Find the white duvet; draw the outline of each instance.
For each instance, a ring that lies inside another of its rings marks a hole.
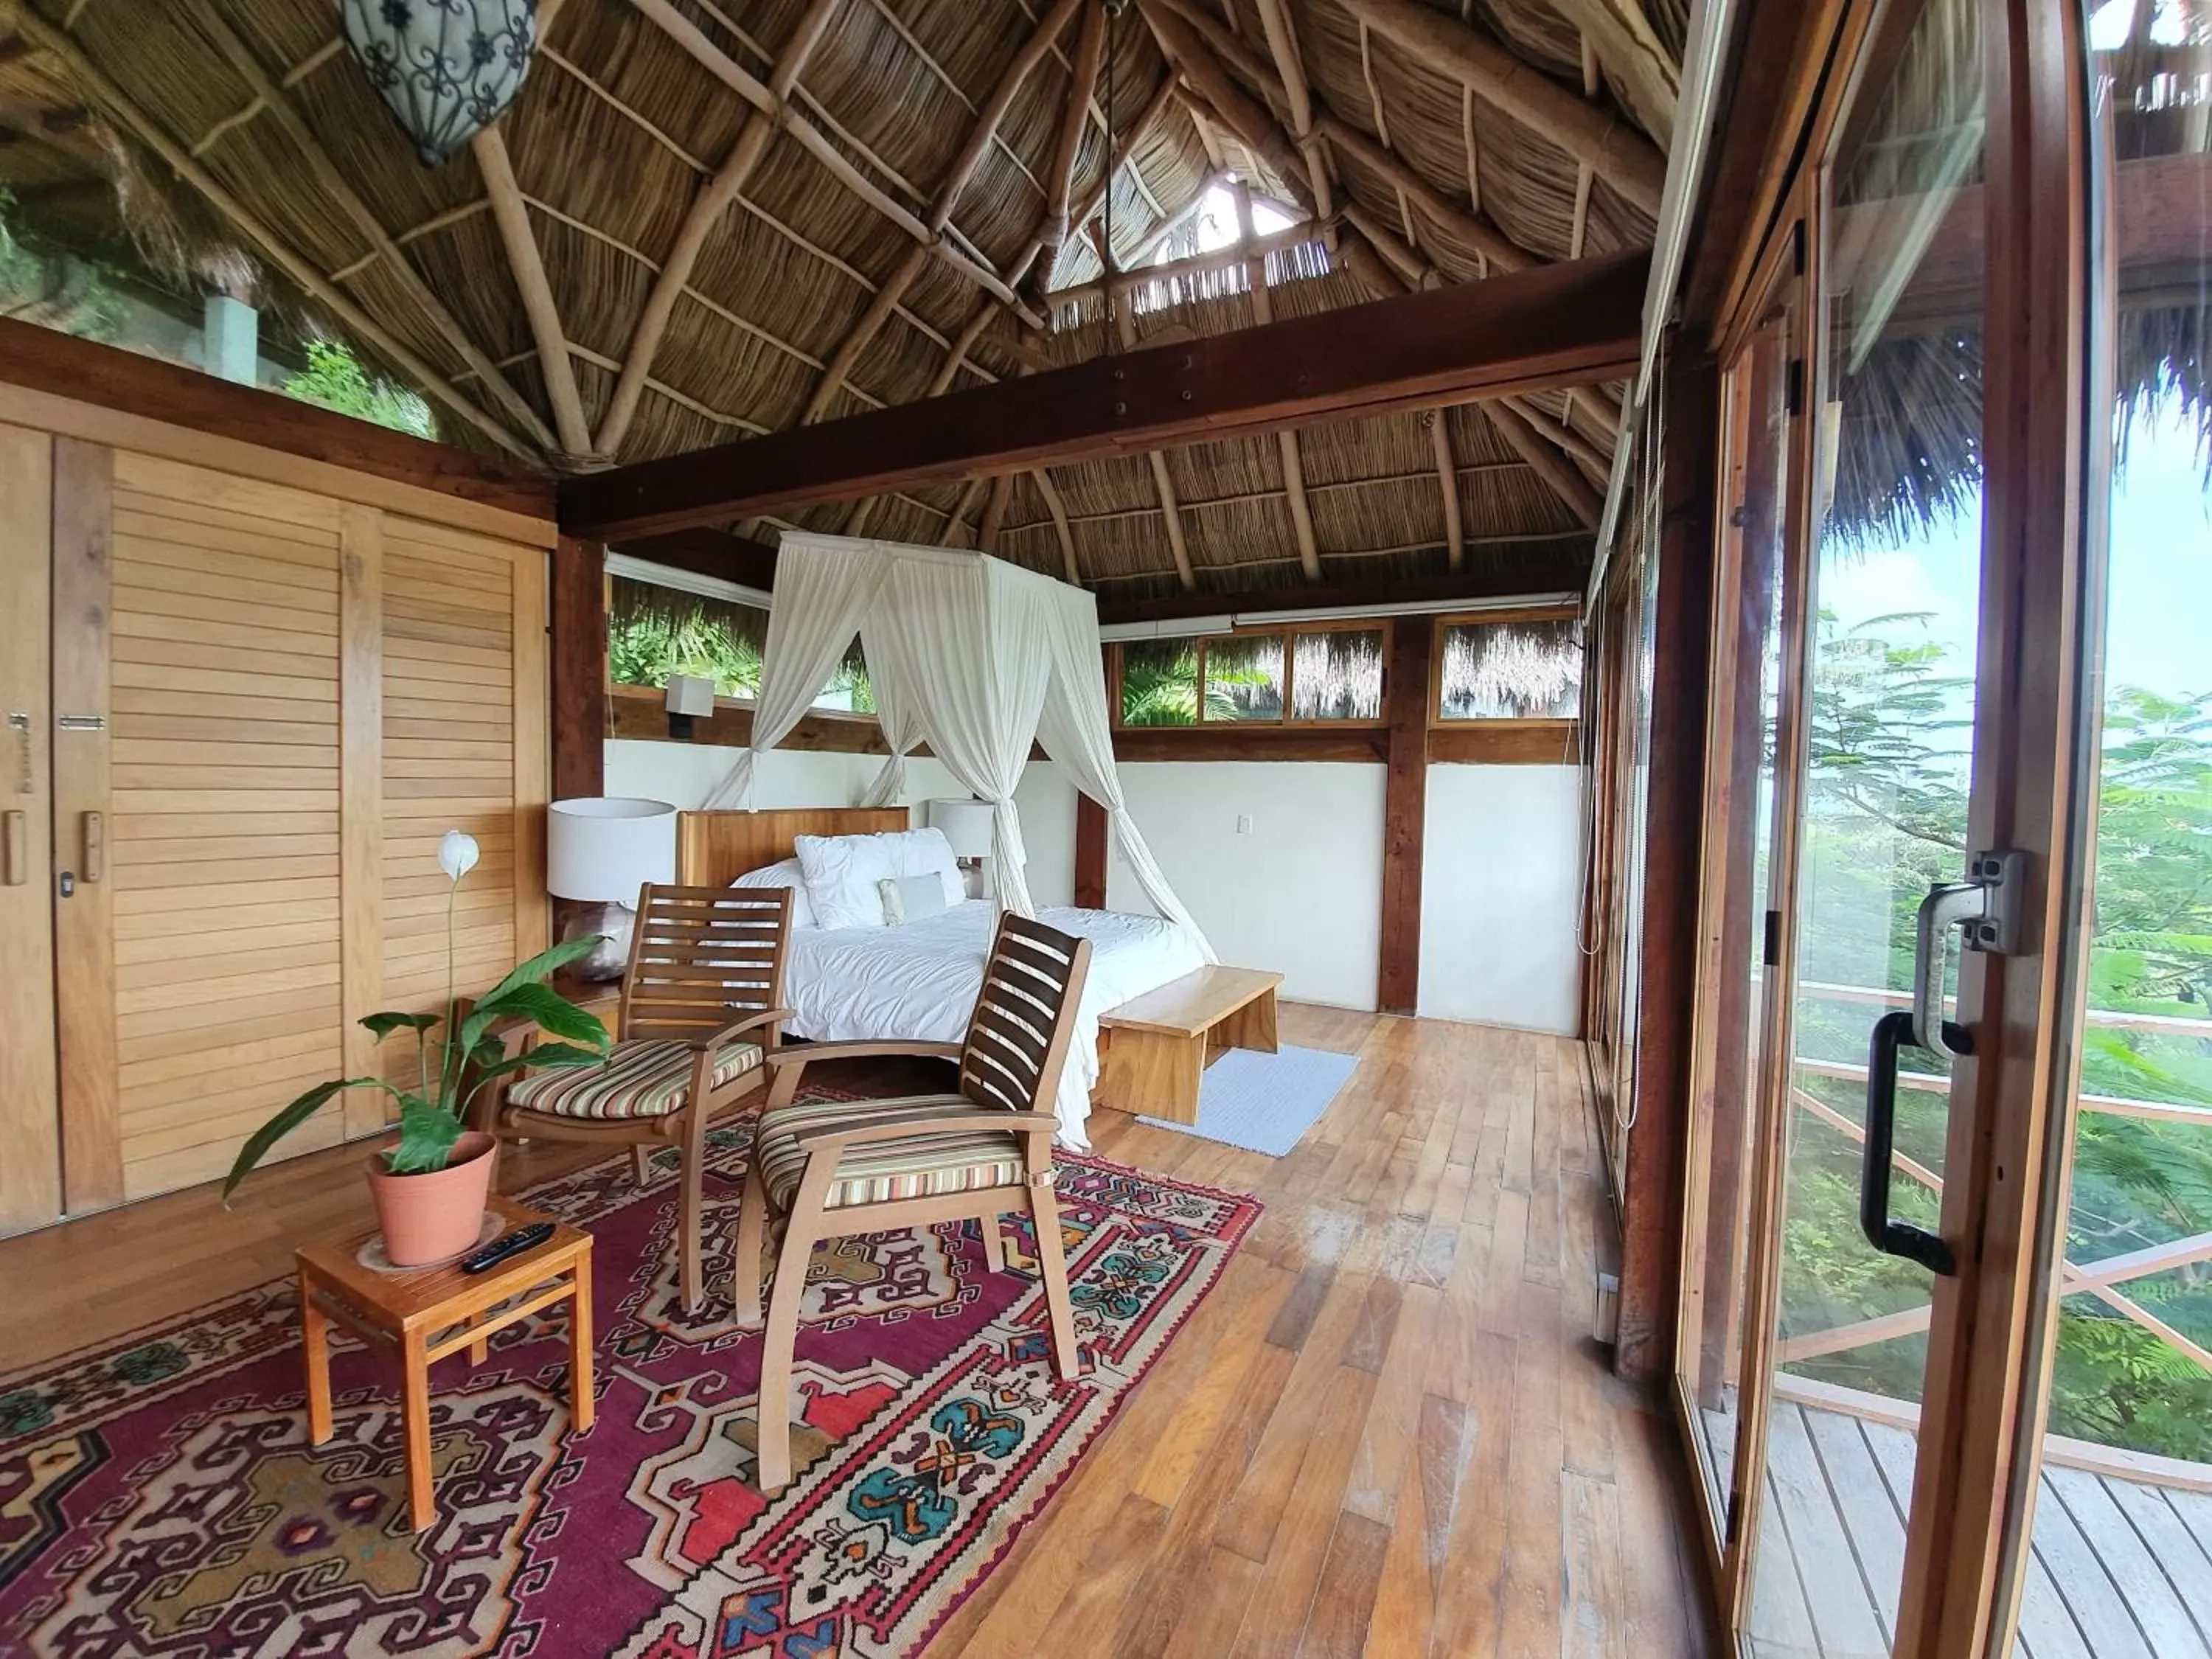
[[[897,927],[796,930],[791,936],[785,1000],[797,1016],[786,1027],[790,1035],[814,1041],[902,1040],[957,1042],[963,1039],[981,983],[983,965],[994,927],[994,907],[988,901],[975,899]],[[1205,965],[1197,945],[1177,926],[1155,916],[1057,907],[1038,913],[1043,924],[1092,940],[1093,957],[1055,1106],[1062,1144],[1085,1149],[1090,1095],[1098,1076],[1098,1015]]]

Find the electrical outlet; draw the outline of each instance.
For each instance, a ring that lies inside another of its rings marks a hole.
[[[1237,815],[1235,823],[1236,833],[1242,835],[1248,835],[1253,832],[1254,820],[1250,814],[1241,813]]]

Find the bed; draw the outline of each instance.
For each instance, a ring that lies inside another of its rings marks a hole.
[[[784,999],[797,1015],[787,1029],[794,1036],[813,1041],[895,1039],[957,1042],[965,1035],[995,921],[993,903],[977,899],[896,928],[800,928],[793,934]],[[1085,1127],[1099,1071],[1099,1015],[1203,968],[1206,959],[1197,943],[1174,924],[1154,916],[1053,906],[1039,909],[1041,922],[1093,941],[1093,959],[1055,1108],[1063,1143],[1079,1150],[1089,1145]],[[799,835],[865,835],[908,828],[908,812],[900,808],[686,812],[678,817],[678,880],[687,884],[726,886],[738,876],[789,858]]]

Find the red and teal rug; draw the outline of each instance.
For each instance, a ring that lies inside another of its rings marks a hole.
[[[626,1154],[531,1190],[526,1199],[593,1233],[599,1419],[586,1435],[568,1431],[564,1317],[502,1332],[482,1367],[459,1355],[433,1372],[432,1419],[439,1520],[419,1536],[407,1530],[395,1377],[388,1362],[348,1344],[335,1354],[336,1434],[320,1448],[307,1444],[293,1285],[280,1280],[24,1373],[0,1376],[0,1652],[69,1659],[261,1659],[306,1655],[771,1656],[911,1655],[977,1586],[1059,1486],[1212,1286],[1261,1208],[1255,1198],[1177,1182],[1095,1158],[1061,1154],[1061,1215],[1086,1371],[1075,1383],[1056,1379],[1027,1222],[1006,1227],[1008,1272],[989,1273],[972,1222],[824,1244],[811,1263],[798,1352],[793,1485],[768,1501],[753,1486],[758,1337],[729,1320],[729,1255],[747,1124],[716,1133],[708,1301],[695,1321],[678,1305],[672,1265],[674,1163],[665,1153],[650,1188],[635,1187]]]

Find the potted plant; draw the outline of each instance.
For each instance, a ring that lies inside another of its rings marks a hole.
[[[396,1030],[415,1030],[419,1039],[417,1089],[410,1091],[376,1077],[332,1079],[307,1091],[270,1118],[243,1146],[223,1186],[224,1202],[274,1145],[343,1091],[361,1088],[382,1089],[398,1103],[398,1140],[369,1159],[368,1177],[388,1259],[396,1266],[423,1265],[460,1255],[477,1240],[493,1172],[495,1137],[467,1127],[467,1114],[477,1094],[496,1079],[525,1068],[605,1064],[610,1049],[610,1036],[601,1021],[542,982],[560,967],[588,953],[601,942],[593,935],[566,941],[520,963],[462,1016],[454,988],[453,948],[454,901],[463,876],[479,860],[477,842],[458,830],[446,833],[438,860],[449,881],[447,915],[448,992],[443,1013],[376,1012],[359,1021],[381,1041]],[[540,1042],[523,1055],[512,1055],[495,1028],[519,1022],[535,1026],[556,1041]]]

